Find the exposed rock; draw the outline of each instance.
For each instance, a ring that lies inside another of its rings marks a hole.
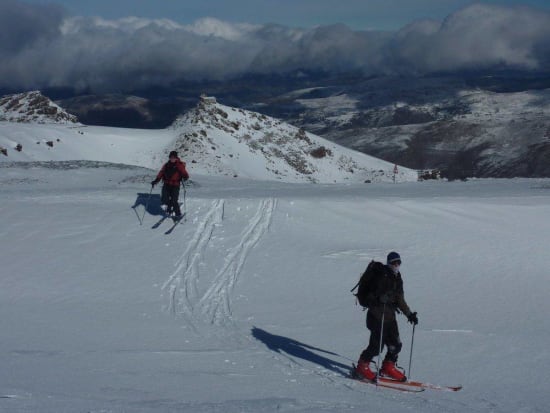
[[[208,173],[214,172],[229,176],[247,176],[237,169],[241,157],[247,158],[247,165],[254,165],[254,170],[259,172],[262,178],[302,182],[356,182],[389,180],[393,175],[393,164],[389,165],[382,161],[348,149],[307,132],[303,128],[299,128],[263,114],[218,104],[215,98],[202,95],[195,108],[176,119],[172,127],[178,131],[179,136],[174,145],[191,162],[200,166]],[[397,179],[416,179],[416,172],[403,168],[405,172]]]
[[[0,98],[0,120],[12,122],[31,123],[50,123],[69,124],[78,123],[78,119],[53,102],[38,91],[34,91],[24,93],[9,95]]]

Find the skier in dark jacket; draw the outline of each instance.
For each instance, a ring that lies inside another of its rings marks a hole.
[[[408,321],[414,325],[418,324],[417,313],[411,311],[404,297],[403,282],[400,271],[401,259],[399,254],[395,252],[389,252],[386,265],[379,264],[381,268],[373,273],[373,277],[368,281],[371,283],[370,292],[367,296],[368,305],[367,320],[367,327],[370,331],[370,338],[368,346],[361,354],[356,369],[356,374],[369,380],[375,380],[378,374],[370,369],[370,364],[373,358],[379,355],[382,346],[386,344],[387,352],[380,371],[381,375],[400,381],[407,381],[404,373],[397,369],[395,364],[402,346],[396,319],[396,312],[400,311],[407,317]]]
[[[151,182],[153,188],[162,178],[163,182],[163,186],[161,196],[161,203],[168,206],[166,211],[168,215],[175,213],[175,220],[183,218],[182,216],[178,200],[181,180],[186,181],[189,179],[189,175],[185,167],[185,163],[180,160],[176,151],[171,151],[169,155],[169,161],[164,164],[157,175],[156,179]]]

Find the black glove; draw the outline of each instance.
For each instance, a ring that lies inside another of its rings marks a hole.
[[[154,187],[158,182],[159,181],[155,179],[155,181],[154,179],[151,183],[151,186]]]
[[[407,318],[408,318],[408,322],[414,325],[417,325],[418,323],[418,321],[417,312],[413,312],[409,314]]]
[[[183,180],[185,182],[189,180],[189,177],[184,177]]]

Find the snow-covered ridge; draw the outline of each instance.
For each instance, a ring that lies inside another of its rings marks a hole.
[[[196,107],[177,119],[171,127],[179,134],[174,145],[185,160],[191,163],[192,168],[206,174],[213,174],[292,182],[312,182],[325,183],[348,182],[377,182],[394,180],[395,165],[343,147],[299,128],[262,114],[218,104],[215,98],[202,96],[200,101]],[[397,181],[413,181],[417,179],[416,171],[398,167],[395,177]]]
[[[170,128],[159,130],[113,128],[89,126],[37,115],[37,107],[41,107],[40,114],[48,111],[50,101],[37,92],[8,97],[2,100],[11,113],[21,115],[11,117],[9,121],[0,122],[0,161],[10,162],[61,161],[86,160],[130,164],[156,169],[164,162],[169,151],[176,149],[188,166],[191,174],[238,177],[270,181],[318,183],[349,183],[407,181],[417,181],[416,170],[398,167],[395,174],[395,165],[336,144],[277,119],[253,112],[218,104],[214,98],[202,97],[196,107],[177,119]],[[65,113],[62,109],[56,109],[55,114],[59,115]]]
[[[0,121],[18,122],[25,123],[39,123],[74,124],[78,123],[77,117],[68,113],[62,108],[46,97],[39,91],[33,91],[5,96],[0,98]]]

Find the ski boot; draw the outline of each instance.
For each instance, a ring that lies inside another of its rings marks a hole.
[[[358,378],[365,379],[372,381],[375,381],[377,377],[376,373],[370,369],[370,360],[364,361],[366,360],[360,359],[357,366],[354,371],[355,374]]]
[[[396,368],[395,362],[388,360],[384,360],[380,372],[381,375],[392,379],[398,381],[403,382],[407,380],[407,378],[404,373]]]

